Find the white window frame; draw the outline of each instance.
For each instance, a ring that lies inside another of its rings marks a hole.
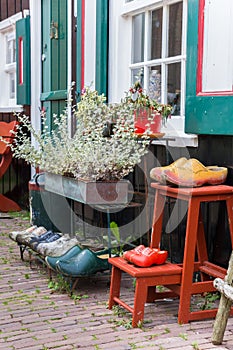
[[[0,113],[17,112],[21,112],[24,108],[20,105],[16,105],[16,62],[11,62],[7,63],[6,59],[7,55],[7,41],[10,39],[8,38],[16,40],[16,32],[15,25],[16,21],[22,18],[22,11],[0,22],[0,45],[2,49],[2,53],[0,57],[0,77],[1,81],[0,92]],[[14,98],[11,94],[11,85],[12,73],[15,77],[15,89]]]
[[[132,41],[132,20],[134,15],[144,12],[148,14],[150,11],[179,2],[179,0],[136,0],[128,2],[124,0],[110,0],[110,54],[109,59],[110,65],[109,96],[109,100],[113,102],[119,100],[132,84],[131,79],[131,69],[136,68],[141,66],[141,64],[131,64],[132,50],[130,43]],[[169,145],[173,146],[192,146],[196,147],[198,143],[197,135],[189,135],[184,133],[185,107],[186,66],[186,46],[187,24],[187,4],[188,0],[183,0],[182,39],[182,48],[181,55],[172,58],[166,58],[162,63],[163,70],[167,62],[172,63],[178,60],[181,62],[181,112],[179,116],[173,116],[168,122],[164,131],[167,136],[175,137],[176,141],[169,141]],[[148,73],[144,77],[145,88],[149,78],[149,67],[162,62],[158,60],[148,61],[145,59],[144,64]],[[162,86],[165,86],[165,81],[162,81]],[[144,42],[149,42],[147,37]],[[162,91],[162,102],[164,98]],[[145,36],[149,34],[145,31]],[[147,16],[146,22],[149,17]]]

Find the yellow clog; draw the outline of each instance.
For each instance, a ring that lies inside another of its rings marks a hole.
[[[183,157],[181,157],[169,165],[167,166],[158,167],[152,168],[150,172],[150,176],[153,180],[157,181],[162,184],[166,184],[166,179],[164,173],[167,169],[168,170],[176,172],[176,168],[181,167],[187,162],[187,158]]]
[[[225,182],[227,177],[228,169],[224,167],[212,166],[206,167],[196,159],[192,158],[182,164],[172,169],[168,169],[164,170],[163,175],[167,183],[174,184],[179,186],[188,187],[198,187],[204,185],[204,184],[215,185],[221,184]]]

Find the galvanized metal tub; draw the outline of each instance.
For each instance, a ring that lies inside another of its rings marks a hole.
[[[70,177],[66,177],[61,175],[49,173],[45,173],[45,188],[46,190],[63,196],[85,204],[124,204],[128,203],[128,190],[130,182],[126,180],[102,182],[76,179]]]

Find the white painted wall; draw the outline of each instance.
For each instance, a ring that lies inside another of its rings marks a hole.
[[[109,22],[110,23],[109,34],[110,39],[109,42],[109,102],[116,102],[120,100],[124,95],[125,91],[129,90],[130,84],[130,72],[129,68],[131,55],[131,20],[129,17],[121,15],[124,7],[124,0],[110,0],[110,4],[109,15],[110,15]]]
[[[94,89],[95,75],[95,71],[96,49],[96,44],[95,46],[96,40],[96,0],[86,0],[85,3],[85,41],[84,58],[85,62],[84,77],[84,85],[86,86],[90,86],[92,85]]]
[[[41,126],[40,121],[40,110],[41,104],[40,100],[41,86],[41,62],[42,64],[41,57],[41,2],[39,1],[30,0],[29,5],[30,9],[31,25],[31,120],[32,124],[36,130],[40,130]]]

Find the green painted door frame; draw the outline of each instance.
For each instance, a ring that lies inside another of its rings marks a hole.
[[[78,100],[80,97],[82,86],[82,73],[83,67],[82,60],[83,62],[82,42],[83,38],[84,38],[82,34],[82,22],[84,19],[82,18],[83,10],[82,12],[83,6],[83,1],[81,0],[77,0],[77,9],[76,30],[76,95]]]
[[[233,117],[232,113],[233,109],[233,95],[203,95],[197,93],[198,56],[198,20],[200,20],[199,11],[199,1],[195,0],[188,0],[188,22],[187,45],[186,95],[185,130],[188,133],[222,135],[233,135]]]
[[[109,0],[96,0],[96,35],[95,42],[93,39],[93,46],[94,44],[96,49],[95,66],[95,89],[101,94],[107,96],[108,86],[108,55],[109,27],[108,23],[109,13]],[[76,45],[76,93],[79,98],[81,91],[84,86],[85,82],[84,83],[85,77],[84,76],[85,70],[89,68],[85,66],[85,54],[84,50],[85,42],[85,16],[89,15],[85,14],[85,0],[77,0],[77,21],[76,26],[77,30],[76,32],[77,36]]]
[[[41,99],[43,107],[46,111],[46,115],[48,116],[48,126],[50,130],[53,129],[52,118],[53,113],[60,114],[64,109],[67,97],[67,0],[42,0],[42,88]]]
[[[108,85],[108,48],[109,36],[108,34],[109,30],[108,26],[109,10],[109,0],[97,0],[96,3],[96,77],[95,86],[97,91],[101,94],[103,93],[107,97]]]

